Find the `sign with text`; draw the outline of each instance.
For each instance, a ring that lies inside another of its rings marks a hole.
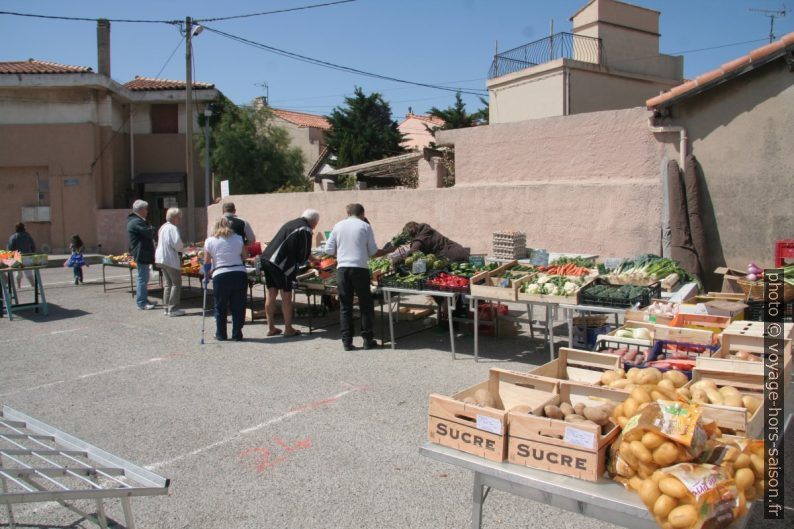
[[[222,180],[220,183],[221,197],[224,198],[228,197],[230,195],[229,188],[229,181],[227,180]]]

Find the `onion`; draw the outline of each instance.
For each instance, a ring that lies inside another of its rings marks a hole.
[[[755,281],[757,280],[757,276],[756,273],[749,273],[746,275],[746,279],[750,281]]]
[[[749,274],[754,274],[756,275],[762,272],[762,269],[755,264],[754,263],[750,263],[747,268],[748,275]]]

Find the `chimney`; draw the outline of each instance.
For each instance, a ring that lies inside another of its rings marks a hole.
[[[97,22],[97,42],[98,64],[97,74],[104,75],[110,78],[111,74],[110,51],[110,21],[106,19],[99,19]]]

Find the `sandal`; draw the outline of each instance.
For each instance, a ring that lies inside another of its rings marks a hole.
[[[282,332],[282,330],[277,328],[276,329],[268,332],[267,335],[269,337],[281,334]]]
[[[300,330],[295,329],[292,333],[286,334],[283,336],[288,337],[298,336],[302,334]]]

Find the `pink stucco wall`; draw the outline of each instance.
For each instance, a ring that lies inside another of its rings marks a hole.
[[[455,144],[456,186],[475,186],[493,184],[522,184],[547,181],[600,182],[615,180],[659,180],[659,161],[663,148],[648,130],[649,111],[637,108],[546,118],[437,132],[439,144]]]
[[[116,255],[128,251],[129,246],[126,228],[127,218],[131,212],[129,209],[97,209],[96,214],[96,235],[98,244],[102,245],[100,250],[103,255],[112,254]],[[195,212],[196,226],[196,231],[200,240],[204,239],[203,235],[206,231],[206,211],[202,208],[196,208]],[[182,237],[186,238],[186,223],[184,219],[180,229]],[[154,227],[159,229],[159,225]],[[185,240],[185,242],[193,242]]]
[[[526,232],[528,246],[558,252],[593,252],[605,257],[631,256],[641,252],[660,252],[661,172],[663,148],[648,131],[647,113],[640,108],[488,126],[445,132],[445,141],[454,142],[456,155],[456,186],[450,188],[404,190],[376,190],[233,196],[238,214],[251,223],[260,241],[269,241],[283,222],[298,217],[305,208],[315,208],[322,214],[317,233],[327,230],[344,217],[344,205],[359,201],[365,208],[380,245],[399,232],[407,221],[427,222],[449,237],[479,253],[490,253],[492,232],[499,230],[517,230]],[[220,205],[209,207],[210,222],[220,215]]]

